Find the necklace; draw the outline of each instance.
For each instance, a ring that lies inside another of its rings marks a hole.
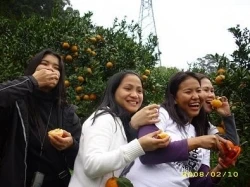
[[[52,111],[53,107],[53,104],[50,109],[50,110],[47,123],[46,126],[43,138],[42,137],[42,136],[39,131],[39,128],[37,128],[38,130],[39,140],[41,145],[40,146],[40,154],[39,154],[41,158],[43,151],[45,139],[47,132],[49,124]]]

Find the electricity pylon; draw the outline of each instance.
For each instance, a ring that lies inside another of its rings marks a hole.
[[[158,38],[156,30],[156,26],[155,21],[153,9],[152,0],[141,0],[140,12],[139,19],[139,25],[141,29],[141,38],[142,42],[146,40],[149,35],[152,34]],[[157,50],[156,48],[158,55],[159,53],[159,64],[161,67],[161,62],[159,44],[159,40],[157,44]]]

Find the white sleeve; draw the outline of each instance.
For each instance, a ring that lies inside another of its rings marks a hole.
[[[206,165],[210,167],[210,150],[204,149],[203,148],[204,154],[204,156],[201,162],[201,164],[202,164]]]
[[[123,127],[116,122],[114,120],[112,116],[108,114],[106,114],[98,117],[92,125],[92,120],[87,123],[89,124],[84,124],[83,127],[78,156],[82,163],[85,174],[91,178],[99,177],[116,170],[120,169],[124,167],[138,157],[145,154],[137,138],[129,143],[126,143],[126,138],[122,135]],[[119,137],[115,136],[119,135]]]
[[[212,125],[209,121],[210,128],[208,130],[208,135],[213,135],[218,133],[219,132],[216,126]]]
[[[165,131],[166,128],[168,123],[169,123],[170,118],[168,112],[162,107],[160,107],[159,112],[159,116],[160,122],[156,123],[155,125],[161,130]]]

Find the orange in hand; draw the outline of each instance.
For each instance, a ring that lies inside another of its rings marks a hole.
[[[215,99],[211,101],[211,103],[212,107],[217,108],[221,107],[222,105],[222,103],[219,99]]]
[[[57,128],[53,130],[50,130],[48,133],[48,135],[54,136],[58,136],[62,137],[63,135],[63,129]]]
[[[168,137],[170,135],[166,134],[168,133],[162,132],[158,134],[157,134],[156,138],[158,139],[162,139]]]
[[[224,151],[225,157],[224,159],[219,158],[219,162],[223,167],[227,168],[232,165],[234,164],[238,157],[241,151],[241,147],[239,146],[235,146],[231,141],[227,141],[228,146],[229,144],[230,149],[230,151],[224,143],[221,143],[222,147]]]

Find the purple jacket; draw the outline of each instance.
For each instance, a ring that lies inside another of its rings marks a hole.
[[[171,142],[167,147],[159,149],[152,151],[146,152],[146,154],[140,157],[140,161],[144,164],[146,165],[159,164],[169,162],[183,161],[188,160],[189,152],[188,153],[188,148],[187,139],[183,139],[183,140]],[[205,176],[203,177],[198,177],[190,178],[190,187],[201,187],[199,186],[206,187],[213,187],[217,185],[212,181],[212,180],[210,176],[206,177]],[[142,126],[139,130],[138,134],[138,138],[155,131],[160,130],[154,125],[149,125],[145,126]],[[202,172],[205,173],[209,172],[209,167],[205,165],[202,164],[198,172]]]

